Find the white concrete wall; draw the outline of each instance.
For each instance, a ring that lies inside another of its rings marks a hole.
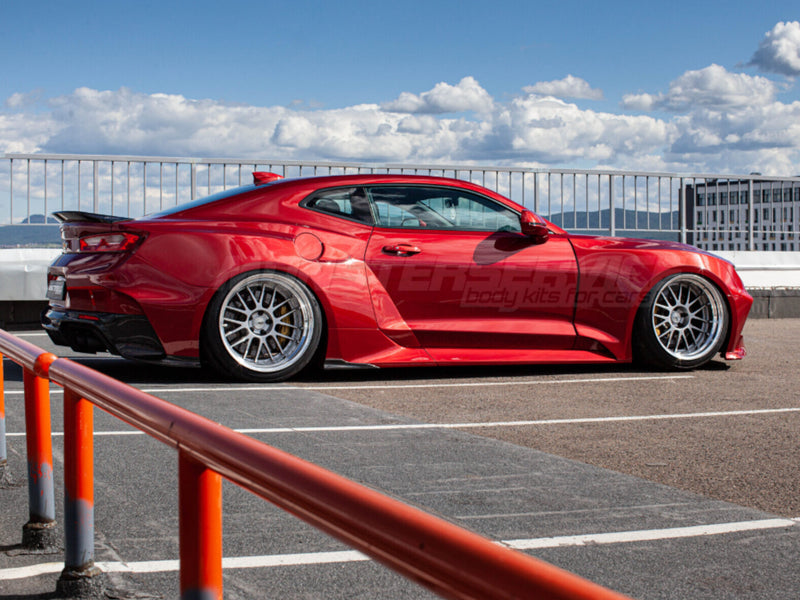
[[[46,292],[46,274],[48,265],[61,253],[60,249],[16,248],[14,249],[0,249],[0,301],[44,300]],[[729,260],[735,264],[747,288],[800,288],[800,252],[742,252],[718,252],[717,254]]]
[[[62,251],[58,248],[47,249],[37,248],[14,248],[10,249],[0,249],[0,301],[37,300],[45,300],[47,287],[46,278],[47,268]]]
[[[733,251],[714,253],[730,261],[734,264],[744,283],[746,288],[800,288],[800,252],[758,252]]]

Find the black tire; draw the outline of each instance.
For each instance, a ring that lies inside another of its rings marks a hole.
[[[664,278],[647,294],[637,314],[634,332],[634,359],[662,368],[681,369],[692,369],[707,363],[720,351],[727,337],[729,318],[728,306],[722,293],[712,282],[697,274],[681,273]]]
[[[318,358],[324,325],[323,315],[318,300],[307,286],[295,278],[283,273],[274,271],[260,271],[243,274],[234,278],[221,287],[212,299],[206,312],[201,338],[201,352],[203,360],[224,376],[254,382],[273,382],[285,380],[297,374]]]

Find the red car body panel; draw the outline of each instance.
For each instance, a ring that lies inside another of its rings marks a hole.
[[[465,232],[458,236],[458,244],[454,246],[452,237],[436,232],[397,230],[375,230],[367,248],[366,265],[381,285],[380,296],[388,297],[402,320],[395,322],[402,332],[409,328],[421,346],[428,349],[513,348],[526,349],[547,348],[555,350],[572,348],[576,336],[573,324],[574,298],[559,298],[557,302],[551,302],[552,285],[561,282],[575,289],[577,285],[577,267],[572,249],[567,239],[554,235],[547,244],[535,245],[517,234],[503,233],[487,236],[485,232]],[[383,248],[404,244],[420,249],[419,253],[405,257],[385,254]],[[383,331],[391,337],[393,329],[385,314],[378,313]],[[376,303],[383,308],[387,303]]]
[[[695,273],[711,280],[724,292],[731,312],[730,337],[725,349],[730,352],[741,346],[741,331],[752,302],[733,266],[717,257],[677,243],[632,239],[583,236],[570,236],[581,270],[581,285],[576,304],[575,325],[580,336],[600,342],[620,361],[631,361],[631,338],[636,312],[647,292],[660,280],[669,275],[680,272]]]
[[[390,184],[454,187],[487,197],[520,214],[524,208],[493,192],[462,180],[398,175],[361,175],[287,180],[246,188],[239,194],[150,217],[106,223],[68,222],[61,226],[70,246],[50,268],[48,279],[65,278],[66,297],[50,301],[55,312],[145,316],[168,357],[198,359],[206,310],[216,291],[238,274],[273,269],[296,277],[311,289],[321,304],[327,335],[326,358],[385,366],[447,363],[624,362],[632,360],[631,338],[637,310],[648,291],[662,278],[676,272],[693,272],[708,278],[722,290],[730,309],[729,337],[723,351],[730,359],[744,356],[741,332],[752,301],[730,263],[682,244],[640,240],[571,235],[548,223],[552,233],[544,244],[518,232],[452,231],[383,228],[307,208],[301,202],[319,189]],[[123,253],[75,253],[75,239],[110,230],[142,235],[132,251]]]

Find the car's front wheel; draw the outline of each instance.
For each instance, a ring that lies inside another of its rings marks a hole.
[[[300,281],[286,274],[273,271],[242,274],[229,281],[216,293],[209,306],[203,327],[201,346],[204,361],[224,375],[251,381],[263,382],[284,380],[300,372],[314,359],[322,339],[323,319],[319,303],[313,293]]]
[[[695,274],[681,273],[663,279],[648,293],[637,314],[634,343],[635,358],[661,367],[687,369],[698,367],[709,361],[719,352],[727,334],[729,316],[727,304],[718,288],[710,280]]]

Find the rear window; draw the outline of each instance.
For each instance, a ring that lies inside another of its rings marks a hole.
[[[201,198],[172,207],[156,213],[146,215],[147,218],[151,218],[166,217],[187,210],[195,208],[220,200],[234,196],[254,189],[257,187],[265,187],[263,184],[259,186],[251,184],[243,186],[232,188]]]

